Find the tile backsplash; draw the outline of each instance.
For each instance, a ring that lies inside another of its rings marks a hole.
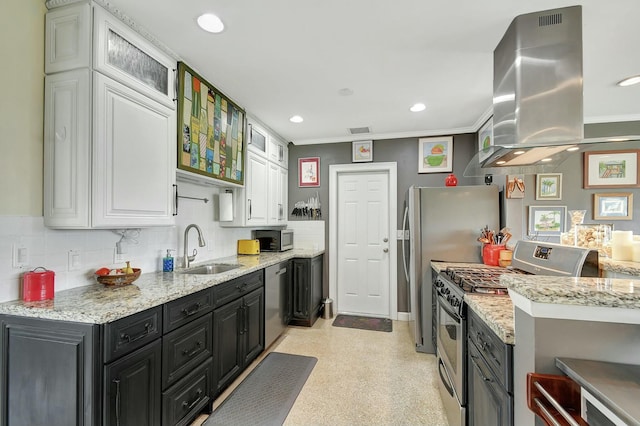
[[[124,262],[114,263],[116,244],[123,235],[116,230],[61,230],[44,227],[44,217],[0,216],[0,302],[20,299],[21,274],[41,266],[55,272],[55,291],[95,284],[94,271],[101,267],[114,268],[124,266]],[[251,229],[219,227],[216,211],[219,189],[186,183],[180,183],[181,194],[207,198],[213,202],[206,203],[196,200],[181,200],[179,214],[176,218],[176,225],[171,227],[144,228],[137,231],[128,230],[122,245],[122,261],[130,261],[132,267],[141,268],[143,273],[162,271],[162,261],[167,249],[172,249],[176,267],[182,267],[184,229],[191,223],[197,223],[205,234],[206,247],[198,247],[196,231],[191,229],[189,237],[189,252],[198,249],[195,263],[235,255],[237,248],[237,240],[251,238]],[[288,227],[295,230],[294,248],[324,249],[324,221],[291,221]],[[14,267],[14,250],[21,247],[28,249],[24,267]],[[70,261],[70,251],[75,255],[75,263]]]

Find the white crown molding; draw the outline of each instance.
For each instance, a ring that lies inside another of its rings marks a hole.
[[[333,137],[318,139],[312,139],[298,140],[291,141],[296,145],[309,145],[331,143],[350,142],[362,140],[374,140],[397,139],[419,137],[424,137],[450,135],[473,133],[478,131],[472,126],[452,129],[440,129],[402,132],[380,133],[372,133],[353,135]]]

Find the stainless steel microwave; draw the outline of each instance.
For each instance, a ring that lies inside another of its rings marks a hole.
[[[281,229],[274,229],[270,230],[254,230],[254,238],[260,242],[260,251],[273,251],[277,252],[289,250],[293,248],[293,230]]]

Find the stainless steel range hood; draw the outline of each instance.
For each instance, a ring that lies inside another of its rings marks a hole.
[[[493,145],[477,154],[472,160],[465,171],[464,176],[481,176],[487,174],[529,174],[552,171],[573,152],[583,150],[586,145],[607,142],[608,138],[585,140],[583,118],[582,11],[581,6],[568,7],[520,15],[513,20],[494,52]],[[621,139],[629,140],[638,136],[628,136]]]

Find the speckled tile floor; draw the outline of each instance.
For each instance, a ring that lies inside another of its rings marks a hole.
[[[414,352],[406,322],[394,321],[392,333],[332,327],[332,321],[320,318],[312,328],[290,327],[268,350],[317,357],[318,361],[283,425],[427,425],[432,426],[447,425],[437,387],[437,366],[435,356]],[[214,410],[267,353],[266,352],[214,402]],[[200,426],[208,416],[202,415],[191,426]]]

